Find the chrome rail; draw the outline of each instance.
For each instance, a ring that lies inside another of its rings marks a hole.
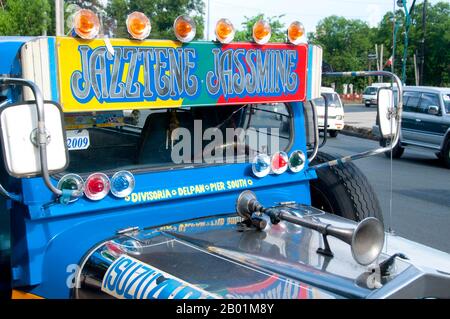
[[[375,155],[384,153],[393,149],[397,144],[399,142],[401,126],[401,118],[403,107],[402,105],[403,101],[403,96],[402,83],[398,76],[393,73],[385,71],[357,71],[355,72],[329,72],[323,73],[323,76],[337,77],[382,76],[390,77],[397,85],[398,92],[397,97],[397,108],[390,113],[395,117],[397,125],[395,134],[390,145],[388,146],[375,149],[351,155],[346,156],[327,162],[308,167],[315,170],[327,167],[335,166],[344,163]]]

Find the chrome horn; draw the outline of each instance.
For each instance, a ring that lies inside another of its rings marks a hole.
[[[357,224],[355,228],[349,228],[337,227],[330,223],[325,223],[307,218],[297,216],[290,214],[287,208],[274,207],[270,208],[264,208],[258,201],[254,193],[248,190],[241,193],[237,200],[236,207],[237,213],[246,220],[250,220],[258,215],[264,214],[268,216],[273,224],[276,224],[282,220],[315,230],[323,235],[324,243],[324,248],[318,248],[317,252],[324,255],[332,257],[333,255],[328,242],[327,237],[329,235],[339,239],[350,245],[353,257],[360,265],[368,265],[375,261],[381,253],[384,243],[384,226],[379,220],[373,217],[366,218]]]

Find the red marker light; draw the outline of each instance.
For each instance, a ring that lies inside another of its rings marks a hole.
[[[92,200],[100,200],[104,198],[109,192],[110,188],[110,183],[109,179],[105,174],[101,173],[95,173],[90,175],[87,179],[85,183],[85,188],[84,192],[87,197]]]
[[[93,193],[99,193],[103,191],[104,189],[104,184],[102,179],[100,178],[94,178],[89,181],[88,186],[89,191]]]
[[[284,152],[277,152],[272,156],[271,165],[272,172],[275,174],[281,174],[283,173],[287,170],[288,166],[288,157],[286,153]]]

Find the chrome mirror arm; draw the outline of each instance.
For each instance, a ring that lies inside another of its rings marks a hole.
[[[375,155],[384,153],[392,150],[396,146],[399,141],[400,134],[401,128],[401,119],[403,107],[402,105],[403,101],[403,96],[402,83],[398,76],[393,73],[385,71],[358,71],[354,72],[329,72],[323,73],[323,76],[337,77],[382,76],[390,77],[397,85],[398,90],[397,101],[397,109],[392,111],[392,115],[395,116],[396,124],[396,129],[395,134],[390,145],[385,147],[375,149],[347,156],[331,161],[322,163],[314,166],[310,166],[309,169],[314,169],[316,170],[321,168],[334,166],[343,163],[348,162]]]
[[[26,80],[18,78],[0,78],[0,84],[13,85],[17,85],[24,86],[30,88],[34,96],[37,108],[37,113],[38,123],[36,140],[39,148],[40,155],[41,169],[41,173],[43,178],[46,185],[50,190],[53,193],[58,197],[62,195],[62,191],[56,188],[51,182],[48,169],[47,154],[47,134],[45,128],[45,120],[44,103],[42,94],[39,88],[36,84],[31,81]]]
[[[322,96],[324,100],[324,127],[323,131],[324,137],[320,145],[319,144],[319,149],[323,147],[326,143],[327,142],[328,126],[328,110],[329,104],[328,99],[325,94],[322,94]]]
[[[310,100],[313,115],[314,135],[314,146],[313,151],[309,157],[308,158],[308,163],[311,163],[317,155],[319,147],[319,132],[317,114],[317,108],[313,100]]]

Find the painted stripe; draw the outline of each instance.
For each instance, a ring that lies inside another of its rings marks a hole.
[[[51,37],[52,38],[48,38],[48,56],[49,60],[48,61],[50,78],[51,94],[51,99],[54,101],[59,101],[59,95],[57,79],[57,64],[55,52],[56,48],[55,43],[55,38]]]
[[[313,55],[313,46],[311,45],[309,46],[308,47],[308,57],[307,76],[307,100],[309,100],[311,99],[311,95],[313,71],[312,67]]]
[[[12,289],[12,294],[11,299],[44,299],[43,297],[33,294],[14,289],[13,291]]]

